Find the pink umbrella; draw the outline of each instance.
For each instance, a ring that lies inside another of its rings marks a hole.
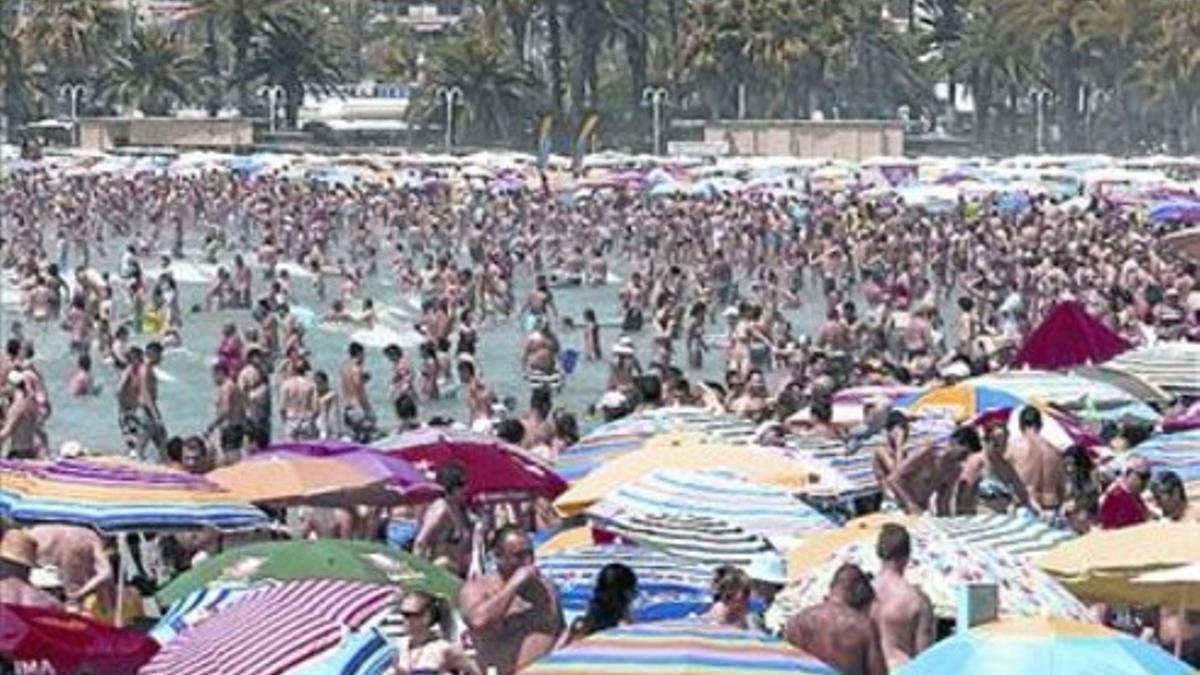
[[[445,465],[456,463],[465,468],[468,476],[466,492],[470,498],[503,499],[513,495],[540,495],[552,500],[567,489],[567,483],[544,462],[519,448],[493,437],[444,429],[422,429],[393,436],[378,442],[374,445],[389,455],[409,461],[418,468],[433,471]]]
[[[352,466],[379,478],[385,491],[374,496],[366,495],[369,503],[418,503],[431,501],[442,495],[442,489],[411,463],[401,458],[390,456],[373,448],[340,441],[298,441],[272,445],[267,452],[255,455],[247,460],[252,461],[291,456],[329,458]]]

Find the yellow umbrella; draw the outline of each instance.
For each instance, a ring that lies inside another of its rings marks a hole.
[[[1136,583],[1135,578],[1147,573],[1200,562],[1200,523],[1178,523],[1167,521],[1155,521],[1139,526],[1095,532],[1063,543],[1037,559],[1036,563],[1078,596],[1090,601],[1148,604],[1157,603],[1147,585]]]
[[[590,526],[580,526],[561,531],[540,545],[537,549],[536,553],[538,557],[554,555],[575,549],[594,546],[592,530]]]
[[[554,502],[555,509],[564,517],[575,516],[602,499],[612,490],[635,480],[657,469],[667,467],[678,470],[693,470],[723,468],[738,472],[750,482],[777,486],[792,492],[801,492],[816,480],[816,474],[804,463],[775,451],[755,446],[699,443],[691,436],[684,434],[668,434],[661,438],[651,440],[644,448],[612,459],[577,482]]]
[[[901,513],[876,513],[848,521],[841,529],[830,532],[815,533],[796,546],[789,548],[786,555],[786,562],[789,581],[794,582],[799,581],[813,569],[848,544],[875,537],[886,523],[894,523],[909,527],[913,526],[919,518]]]
[[[329,458],[313,457],[296,457],[282,458],[270,457],[245,461],[209,472],[206,477],[229,492],[235,498],[246,502],[286,504],[313,503],[321,499],[368,489],[380,484],[380,479],[352,465]]]

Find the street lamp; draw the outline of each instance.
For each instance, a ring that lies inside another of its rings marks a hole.
[[[435,95],[442,97],[445,101],[446,113],[445,146],[448,152],[453,145],[454,117],[456,103],[460,102],[463,98],[463,92],[461,88],[456,85],[447,87],[445,86],[439,86],[435,91]]]
[[[87,89],[83,84],[75,83],[65,83],[60,88],[60,94],[69,101],[70,118],[72,123],[72,144],[78,144],[78,107],[79,99],[87,93]]]
[[[264,85],[258,89],[258,95],[267,99],[269,111],[269,130],[272,135],[276,132],[277,122],[277,108],[279,99],[287,94],[285,90],[281,85]]]
[[[662,107],[669,96],[669,91],[663,87],[651,87],[647,86],[642,93],[642,97],[644,104],[652,108],[653,142],[653,150],[656,155],[661,154],[661,141]]]
[[[1036,150],[1038,154],[1043,154],[1045,150],[1045,131],[1044,108],[1046,104],[1046,100],[1054,94],[1051,90],[1044,88],[1032,90],[1029,95],[1033,99],[1036,109]]]

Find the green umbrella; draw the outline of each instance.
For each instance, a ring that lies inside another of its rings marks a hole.
[[[177,578],[157,593],[156,597],[163,608],[211,583],[224,581],[247,582],[266,580],[332,579],[398,586],[404,589],[422,591],[455,602],[461,581],[452,574],[414,555],[369,542],[330,539],[268,542],[240,546],[206,560]]]

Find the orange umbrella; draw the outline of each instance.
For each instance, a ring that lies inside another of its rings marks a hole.
[[[210,472],[207,476],[209,480],[219,485],[235,498],[252,503],[267,503],[279,505],[311,505],[344,506],[371,502],[381,493],[386,493],[386,482],[377,475],[355,466],[326,457],[296,457],[276,456],[245,461]]]

